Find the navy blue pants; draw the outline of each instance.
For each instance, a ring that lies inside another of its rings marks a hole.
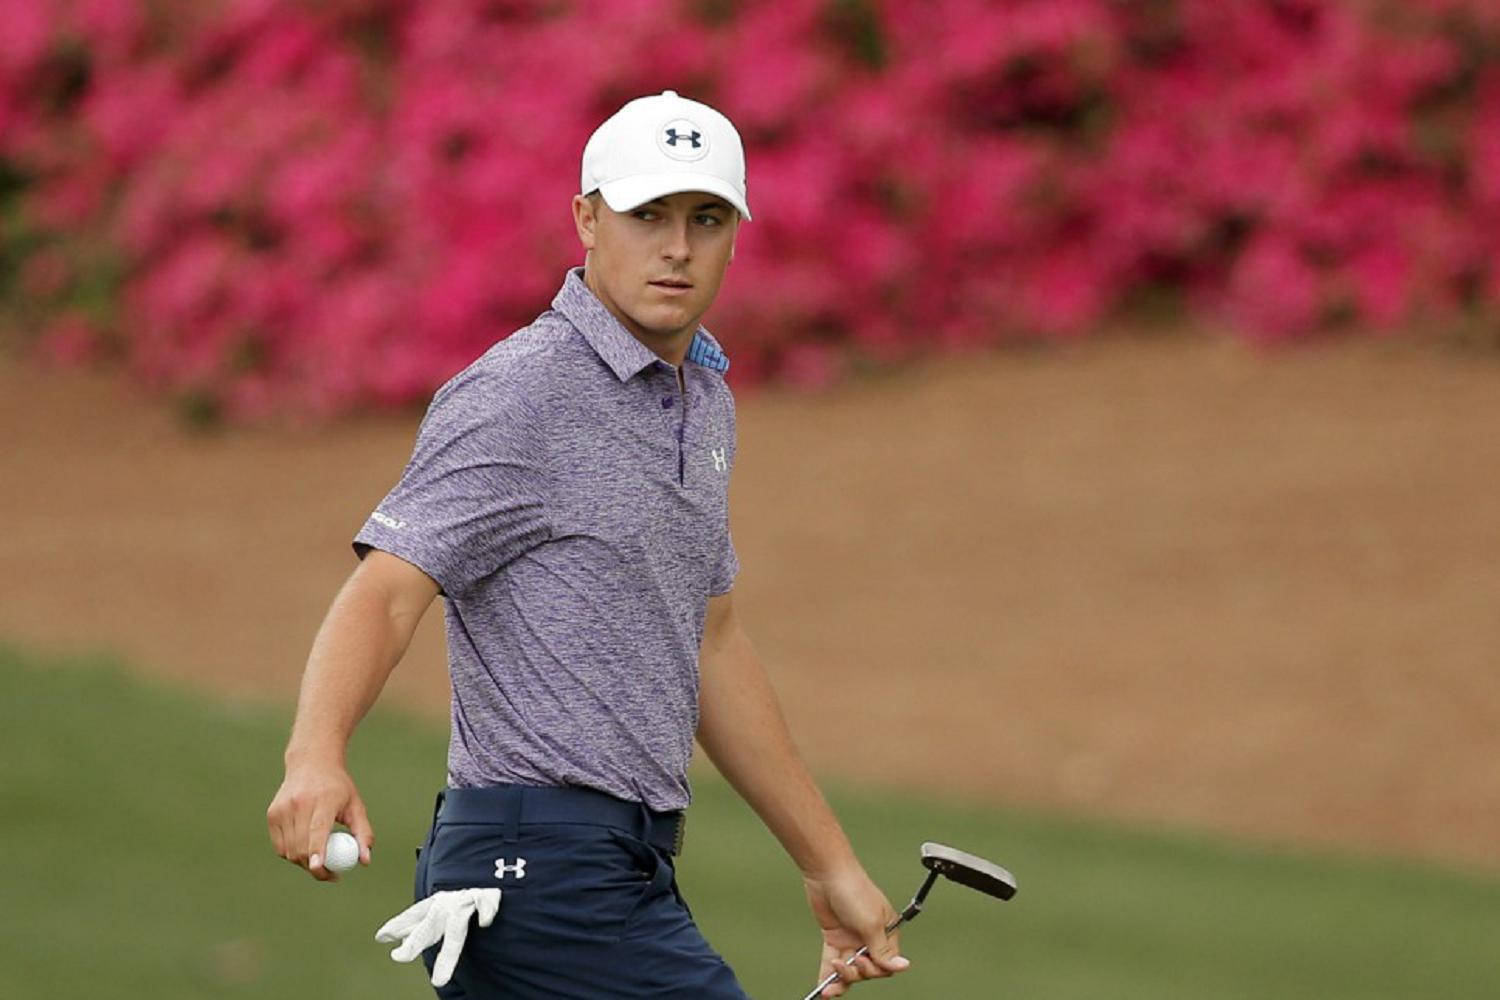
[[[436,991],[442,1000],[529,1000],[533,998],[700,998],[704,1000],[747,1000],[731,969],[703,938],[677,888],[670,840],[652,828],[652,815],[642,807],[583,790],[501,787],[440,792],[434,822],[416,865],[415,898],[419,900],[440,890],[477,887],[502,889],[498,916],[488,929],[472,924],[452,981]],[[429,974],[439,948],[423,953]],[[536,821],[527,817],[529,801]],[[610,808],[594,810],[594,801]]]

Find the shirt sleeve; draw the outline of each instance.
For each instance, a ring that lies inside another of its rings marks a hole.
[[[723,536],[723,544],[720,550],[710,583],[710,596],[719,596],[729,592],[732,588],[740,567],[736,552],[733,545],[731,534],[726,526]]]
[[[449,596],[462,592],[543,541],[550,535],[545,515],[546,459],[536,405],[503,379],[471,369],[459,374],[436,394],[420,426],[414,451],[399,482],[384,498],[355,537],[353,547],[361,559],[372,548],[382,549],[423,569]]]
[[[720,543],[714,560],[709,589],[710,596],[719,596],[729,592],[732,588],[740,567],[729,524],[728,514],[727,481],[725,482],[725,515],[722,526]],[[723,391],[727,404],[729,463],[732,471],[737,454],[737,420],[733,397],[726,387]]]

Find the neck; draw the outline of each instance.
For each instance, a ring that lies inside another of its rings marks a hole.
[[[683,330],[666,332],[654,331],[642,327],[622,311],[603,291],[586,260],[583,278],[585,284],[598,300],[626,331],[664,361],[680,369],[696,332],[696,325]]]

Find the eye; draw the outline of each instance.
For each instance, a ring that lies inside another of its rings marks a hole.
[[[722,225],[722,219],[715,215],[704,213],[696,216],[695,221],[704,226],[711,227]]]
[[[650,209],[638,208],[631,213],[633,217],[645,221],[653,221],[657,218],[657,214]]]

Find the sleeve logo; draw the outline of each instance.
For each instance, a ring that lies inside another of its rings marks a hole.
[[[400,530],[406,526],[406,522],[392,517],[379,511],[376,511],[370,515],[370,519],[394,530]]]

